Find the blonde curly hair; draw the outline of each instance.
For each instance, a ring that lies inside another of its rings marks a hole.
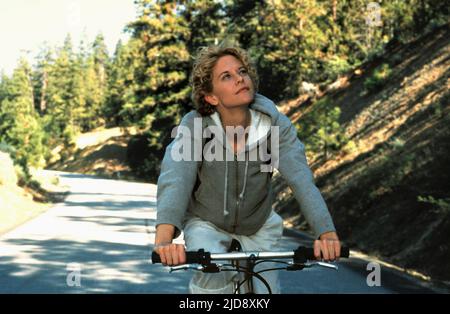
[[[190,81],[192,88],[192,100],[197,110],[202,116],[206,116],[210,115],[216,111],[215,106],[211,105],[205,100],[204,96],[212,92],[213,88],[212,79],[213,81],[213,69],[219,59],[224,56],[229,55],[236,57],[245,66],[252,81],[256,92],[258,87],[259,82],[256,70],[251,61],[246,51],[240,48],[227,46],[213,45],[214,46],[203,47],[199,49],[193,65]]]

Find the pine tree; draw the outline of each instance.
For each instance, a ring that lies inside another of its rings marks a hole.
[[[36,59],[36,66],[34,71],[32,75],[34,95],[35,104],[34,105],[37,111],[40,115],[45,115],[47,108],[47,96],[48,78],[49,72],[54,61],[53,51],[49,46],[45,46],[38,55]]]
[[[190,34],[191,34],[187,42],[187,46],[190,54],[195,56],[198,48],[220,43],[226,36],[225,32],[226,28],[226,18],[223,3],[223,1],[199,0],[193,0],[185,2],[185,9],[183,12],[184,17],[189,26]]]
[[[71,76],[67,78],[70,83],[72,88],[69,95],[68,102],[72,118],[69,125],[67,126],[66,131],[69,137],[65,136],[65,140],[70,146],[70,137],[74,136],[76,133],[90,130],[92,122],[90,118],[91,118],[93,110],[88,102],[89,94],[89,88],[91,84],[91,80],[89,76],[89,66],[88,62],[91,52],[88,46],[87,35],[84,35],[79,44],[78,52],[73,52],[73,59],[71,63],[71,70],[72,68]]]
[[[80,102],[75,110],[79,112],[77,116],[79,120],[78,124],[83,132],[89,131],[105,124],[102,109],[106,98],[106,94],[109,65],[109,58],[106,46],[103,36],[99,34],[92,45],[91,49],[87,50],[86,54],[80,54],[78,62],[81,66],[79,74],[75,79],[80,88]]]
[[[188,79],[190,56],[186,43],[190,37],[189,28],[182,13],[185,8],[181,1],[159,1],[141,0],[136,2],[140,13],[138,19],[128,25],[137,46],[139,54],[134,67],[134,78],[136,86],[133,97],[134,103],[128,103],[127,108],[132,115],[138,119],[140,126],[148,128],[146,134],[148,146],[140,148],[145,150],[144,154],[148,158],[143,162],[136,162],[137,166],[141,168],[139,172],[149,174],[155,179],[159,171],[160,161],[163,156],[165,146],[170,142],[172,129],[178,124],[182,115],[190,108],[190,89]],[[131,153],[131,158],[135,157],[136,153]]]
[[[7,93],[7,83],[9,80],[8,76],[7,76],[3,70],[2,69],[0,76],[0,104],[5,97],[6,99]]]
[[[79,108],[84,106],[84,100],[81,94],[82,92],[80,82],[82,78],[80,71],[80,61],[77,62],[75,53],[74,53],[70,35],[68,35],[65,40],[63,47],[58,49],[54,63],[51,67],[48,74],[48,82],[46,98],[47,109],[45,120],[45,126],[46,132],[52,134],[52,140],[51,147],[63,141],[68,147],[79,128],[77,124],[79,122],[82,110]]]
[[[89,59],[89,71],[87,77],[93,79],[93,80],[89,82],[87,92],[88,105],[90,109],[90,120],[93,124],[91,128],[100,126],[105,124],[105,120],[102,114],[102,108],[106,100],[108,77],[110,70],[110,63],[108,51],[102,34],[99,34],[95,39],[92,48],[93,50],[92,55]]]
[[[93,55],[95,67],[95,70],[99,79],[99,83],[103,94],[107,81],[107,73],[109,69],[110,65],[109,55],[108,52],[104,37],[102,34],[98,34],[95,39],[93,45]]]
[[[111,64],[109,74],[107,78],[107,90],[105,102],[102,109],[103,114],[106,120],[106,124],[110,126],[124,125],[131,122],[125,115],[125,113],[121,113],[122,108],[124,108],[127,102],[127,96],[133,93],[131,87],[133,80],[132,59],[129,53],[129,47],[131,46],[131,42],[125,45],[124,45],[120,39],[117,44]]]
[[[303,116],[301,121],[299,124],[299,136],[304,142],[307,147],[307,150],[321,156],[326,160],[329,156],[330,152],[338,150],[350,140],[345,135],[345,131],[339,122],[340,112],[341,114],[340,108],[334,106],[328,97],[326,97],[321,99],[315,104],[313,109]]]
[[[315,81],[319,79],[316,74],[320,73],[318,60],[321,56],[321,50],[327,41],[323,31],[318,26],[318,20],[325,15],[325,10],[314,0],[261,1],[254,2],[239,0],[234,0],[227,3],[226,11],[229,18],[229,34],[237,34],[237,40],[243,48],[249,50],[257,66],[260,77],[260,91],[274,100],[279,100],[297,95],[299,83],[303,80]]]
[[[1,97],[0,110],[0,137],[5,143],[14,147],[15,152],[12,157],[14,161],[27,170],[29,166],[42,166],[45,149],[43,142],[44,134],[39,122],[39,117],[34,108],[33,94],[31,76],[31,68],[25,59],[21,59],[17,68],[15,69],[11,79],[2,78],[2,82],[0,90]]]

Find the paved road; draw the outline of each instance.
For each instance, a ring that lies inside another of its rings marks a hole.
[[[169,274],[167,268],[149,263],[150,250],[154,235],[154,224],[156,216],[156,185],[103,179],[84,175],[65,173],[59,173],[61,183],[69,187],[70,193],[64,202],[52,208],[43,214],[0,237],[0,293],[187,293],[187,284],[191,274],[187,272]],[[366,282],[367,270],[367,261],[353,258],[348,261],[340,263],[339,271],[316,269],[281,273],[282,291],[286,293],[380,293],[429,292],[431,291],[414,281],[381,268],[381,286],[369,287]],[[299,237],[286,232],[282,248],[291,249],[305,242],[306,237]]]

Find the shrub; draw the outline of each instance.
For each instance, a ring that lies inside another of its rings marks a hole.
[[[417,196],[417,201],[425,203],[432,204],[433,205],[435,209],[434,210],[435,212],[445,214],[449,214],[450,212],[450,198],[435,199],[433,196]]]
[[[391,69],[387,63],[385,63],[375,69],[371,77],[367,78],[364,82],[364,87],[366,91],[370,93],[378,90],[382,87],[383,87],[387,80],[388,80],[392,73]]]

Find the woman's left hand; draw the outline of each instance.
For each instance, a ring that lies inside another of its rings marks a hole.
[[[341,244],[337,235],[336,232],[327,232],[320,235],[319,240],[315,240],[314,245],[314,254],[317,260],[333,261],[339,259],[341,251]]]

